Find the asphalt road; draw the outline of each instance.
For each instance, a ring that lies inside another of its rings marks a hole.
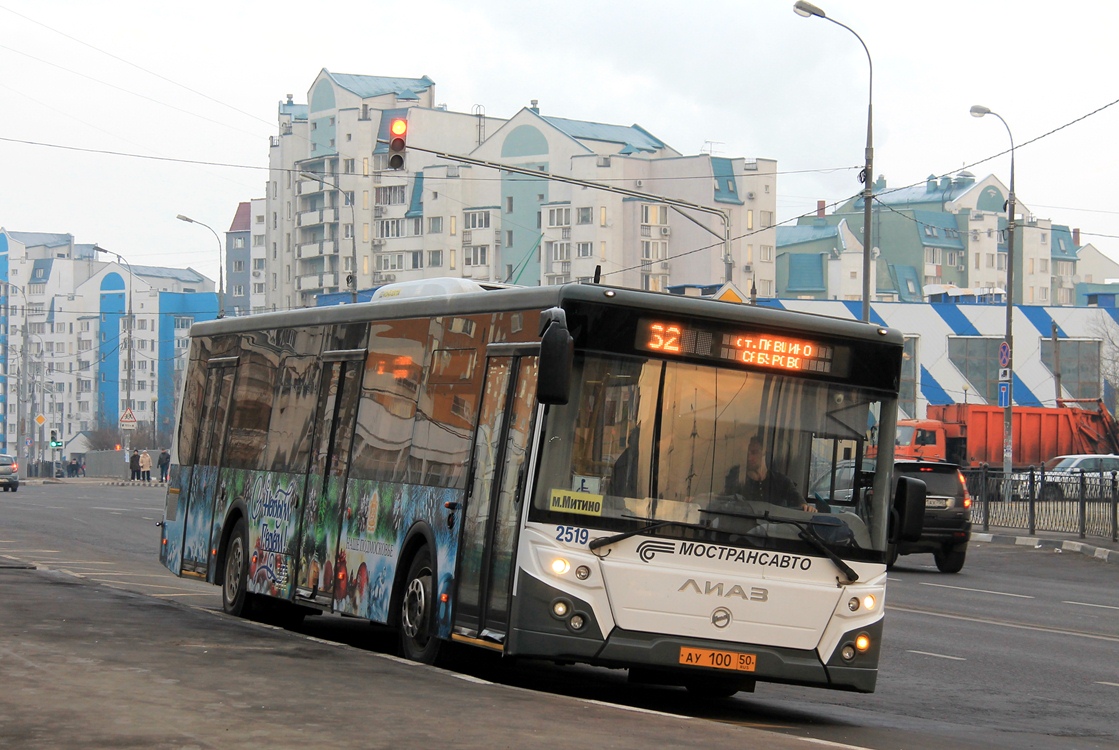
[[[680,689],[629,685],[622,671],[534,664],[511,667],[474,651],[456,654],[448,672],[386,660],[393,638],[362,623],[331,617],[309,618],[296,634],[224,617],[216,587],[171,576],[155,558],[164,493],[159,489],[72,484],[26,487],[0,495],[0,611],[11,610],[21,586],[41,591],[45,609],[89,608],[111,623],[115,607],[165,624],[143,635],[145,647],[169,664],[164,676],[177,682],[174,690],[151,695],[147,711],[187,716],[191,705],[211,716],[196,745],[222,747],[221,720],[241,718],[264,746],[290,746],[313,725],[326,745],[347,746],[354,740],[347,719],[355,690],[367,692],[369,707],[397,719],[390,724],[400,747],[433,742],[440,733],[448,746],[551,746],[589,742],[606,747],[692,747],[733,742],[736,746],[894,748],[1119,748],[1119,566],[1081,555],[973,542],[966,568],[958,575],[938,574],[929,555],[904,556],[889,580],[884,650],[877,693],[861,695],[765,684],[725,702],[697,703]],[[10,686],[26,676],[18,656],[30,633],[44,651],[67,630],[52,631],[49,618],[13,632],[0,614],[0,677]],[[239,714],[223,696],[231,683],[267,684],[300,710],[278,719],[267,701],[244,700]],[[219,635],[230,661],[207,673],[188,663],[178,675],[183,643]],[[8,731],[20,723],[10,694],[0,689],[0,746],[52,747],[70,743],[33,741]],[[284,654],[284,662],[311,659],[310,678],[295,670],[276,684],[274,653]],[[423,730],[412,721],[415,704],[394,696],[401,683],[425,697]],[[455,732],[455,720],[474,722],[483,713],[483,731]],[[98,642],[103,662],[122,646],[111,637]],[[97,671],[88,681],[65,682],[71,691],[97,690]],[[112,746],[113,730],[94,723],[102,746]],[[171,734],[165,747],[189,746],[183,735]],[[40,571],[20,570],[20,563],[35,563]],[[23,603],[22,619],[36,617]],[[354,688],[358,673],[368,688]],[[447,726],[430,728],[433,717]]]

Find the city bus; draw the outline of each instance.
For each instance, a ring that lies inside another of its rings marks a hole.
[[[511,657],[629,669],[629,679],[684,686],[703,695],[729,695],[764,681],[868,692],[875,687],[880,649],[888,546],[919,534],[924,500],[920,482],[890,479],[903,339],[899,332],[872,324],[683,296],[589,284],[512,288],[447,278],[383,286],[369,302],[207,321],[192,326],[161,539],[161,562],[174,573],[220,585],[225,612],[334,613],[392,626],[404,657],[431,664],[446,643],[466,644]],[[870,465],[832,492],[837,464]],[[766,464],[764,482],[749,462]]]

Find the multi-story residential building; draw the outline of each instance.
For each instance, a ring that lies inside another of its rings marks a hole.
[[[262,312],[266,309],[265,304],[266,241],[265,200],[261,198],[239,204],[234,218],[226,235],[225,275],[227,280],[225,300],[225,315],[243,315]]]
[[[599,267],[605,283],[656,289],[675,283],[735,280],[747,288],[756,277],[760,294],[773,294],[775,273],[776,164],[772,161],[682,155],[639,126],[620,126],[543,116],[535,103],[506,119],[488,117],[479,105],[471,114],[452,112],[436,102],[433,82],[427,78],[392,78],[335,74],[322,70],[309,90],[309,105],[296,104],[292,95],[279,108],[279,133],[271,138],[269,181],[265,200],[266,294],[268,310],[313,305],[318,297],[402,280],[447,276],[526,284],[552,284],[592,278]],[[407,118],[409,147],[404,170],[388,170],[388,125],[394,118]],[[522,172],[542,171],[578,182],[574,184]],[[672,201],[692,203],[710,210],[673,209]],[[522,171],[502,171],[486,164],[506,165]],[[469,157],[469,164],[446,155]]]
[[[217,303],[213,282],[195,271],[136,265],[96,245],[76,243],[69,234],[11,232],[0,228],[0,349],[4,358],[0,382],[0,450],[36,460],[51,458],[47,446],[52,430],[63,444],[61,455],[86,450],[86,433],[104,427],[116,428],[125,409],[131,409],[139,424],[148,426],[155,437],[169,444],[181,371],[187,351],[187,333],[192,322],[216,317]]]
[[[968,288],[981,295],[992,292],[1002,295],[1006,280],[1007,236],[1006,200],[1009,192],[994,175],[978,181],[967,171],[951,177],[930,176],[924,185],[890,190],[880,177],[877,183],[872,227],[874,267],[872,300],[921,301],[927,289]],[[833,214],[804,218],[794,227],[778,229],[780,251],[779,296],[861,300],[861,276],[849,268],[851,259],[862,257],[862,197],[839,207]],[[1078,232],[1033,215],[1027,205],[1018,200],[1016,207],[1013,299],[1024,304],[1075,305],[1075,286],[1081,279],[1077,272],[1080,248]],[[845,262],[843,273],[834,274],[834,267]]]

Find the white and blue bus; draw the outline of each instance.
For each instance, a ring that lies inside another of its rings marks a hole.
[[[213,320],[193,326],[162,533],[161,561],[174,573],[221,585],[225,611],[241,616],[258,607],[296,614],[319,611],[360,617],[397,628],[404,657],[431,663],[445,642],[459,642],[520,657],[628,668],[632,678],[682,685],[707,694],[729,694],[765,681],[861,691],[876,687],[889,544],[919,534],[924,503],[921,483],[890,479],[903,340],[898,332],[870,324],[686,297],[587,284],[526,288],[488,288],[465,280],[430,280],[381,287],[369,303]],[[831,480],[840,462],[878,469],[858,472],[838,492]]]

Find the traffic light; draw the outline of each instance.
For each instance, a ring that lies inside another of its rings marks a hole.
[[[62,442],[58,438],[57,430],[51,430],[50,435],[50,439],[49,446],[52,448],[58,448],[62,447]]]
[[[395,118],[390,121],[389,132],[389,154],[388,165],[391,170],[402,170],[405,166],[405,157],[408,122],[403,118]]]

